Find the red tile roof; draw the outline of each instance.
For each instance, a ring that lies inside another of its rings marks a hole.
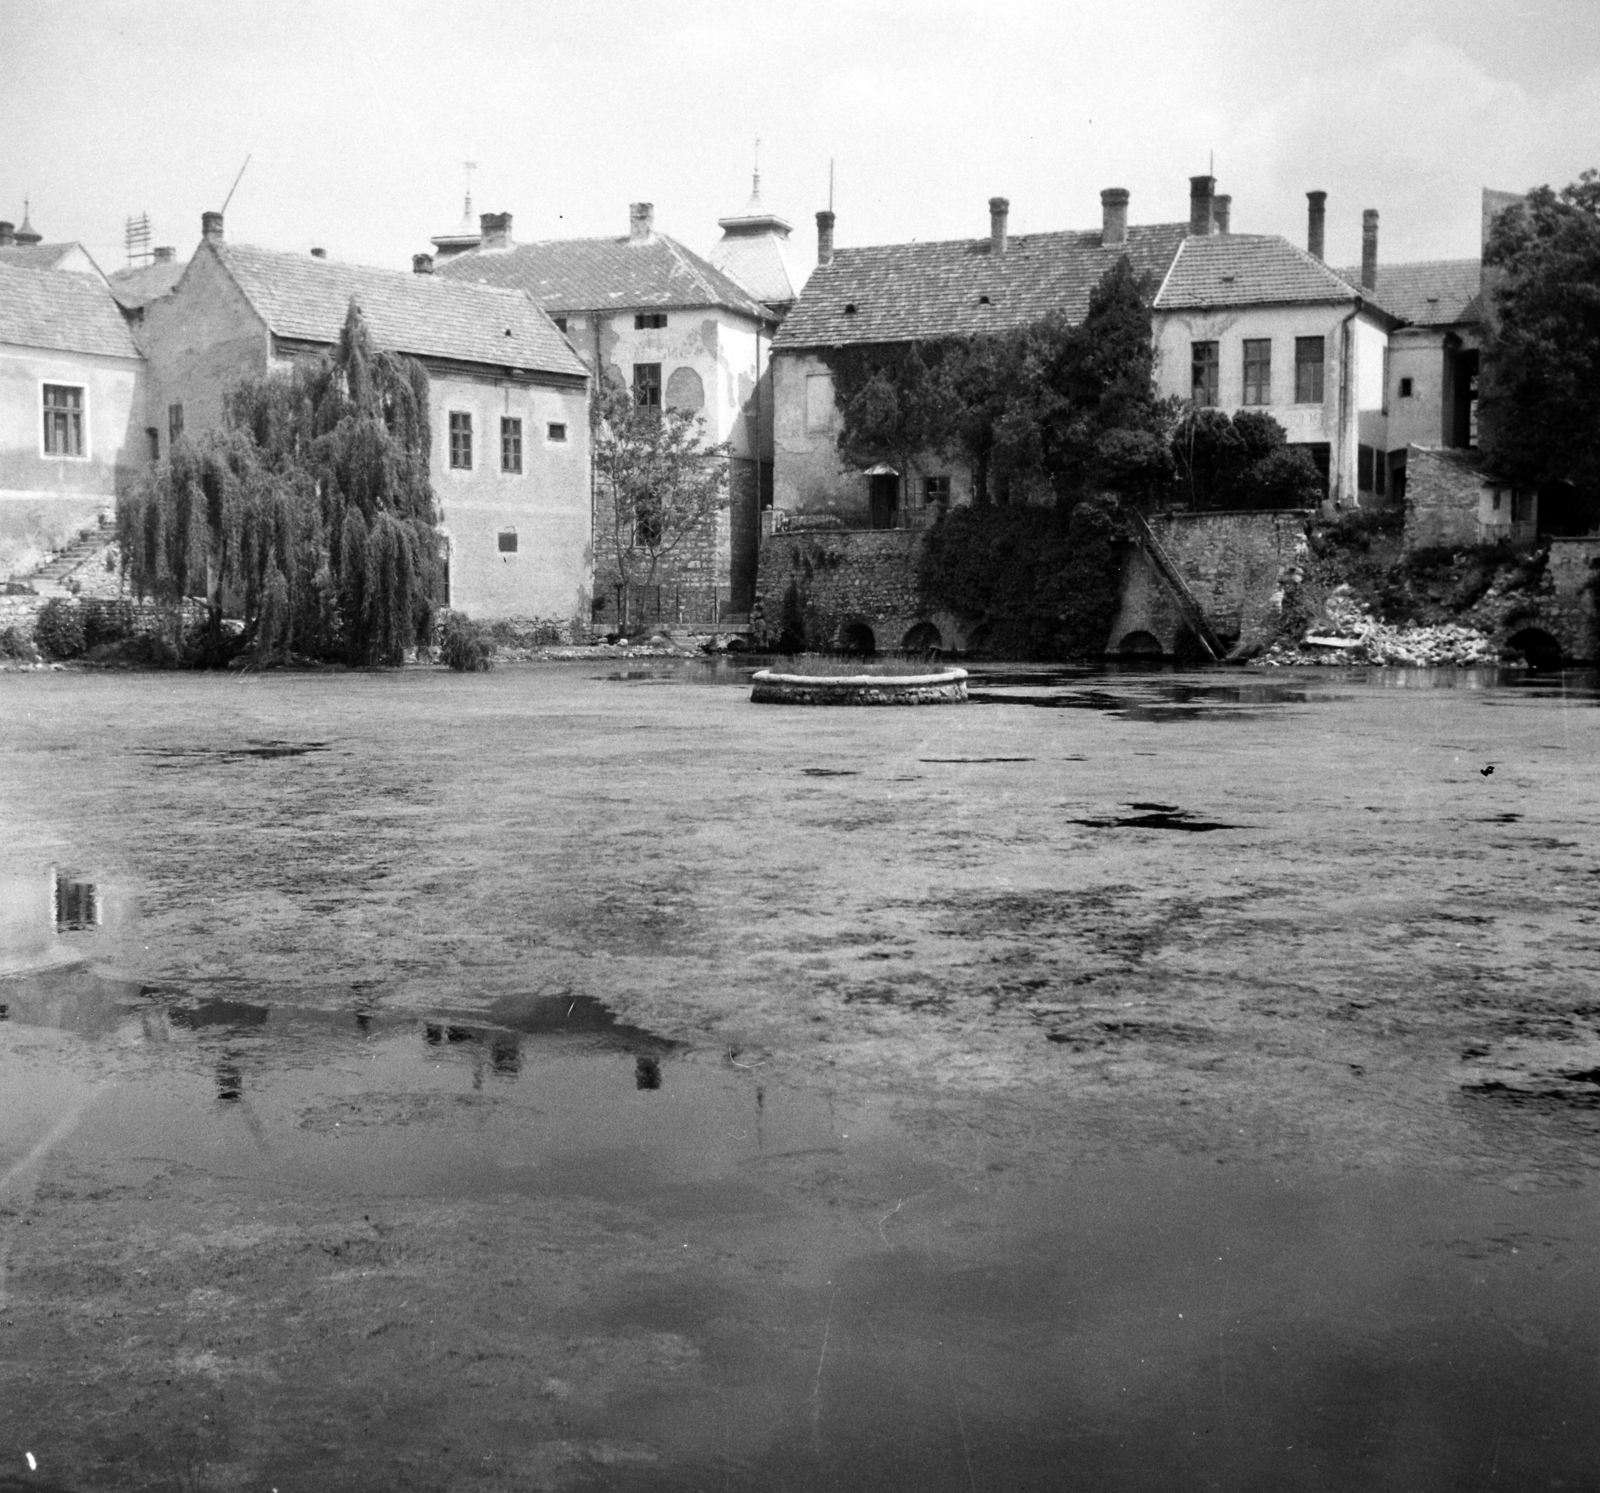
[[[653,234],[648,239],[616,238],[553,240],[459,254],[437,264],[436,277],[524,290],[549,312],[558,314],[605,310],[725,307],[755,318],[771,320],[771,313],[737,284],[698,255],[665,235]]]
[[[1043,233],[1011,236],[1002,255],[993,256],[989,238],[837,249],[830,264],[817,266],[774,341],[775,351],[806,347],[902,341],[1005,330],[1032,323],[1051,311],[1063,311],[1074,322],[1084,317],[1093,287],[1124,253],[1137,272],[1159,285],[1187,231],[1186,223],[1130,227],[1125,245],[1102,246],[1100,230]]]
[[[1481,320],[1481,260],[1475,259],[1379,264],[1375,297],[1389,312],[1409,323],[1420,326],[1475,323]],[[1360,287],[1361,269],[1357,266],[1336,271],[1353,286]]]
[[[201,246],[214,252],[272,332],[282,337],[322,343],[337,342],[352,297],[359,302],[375,341],[382,347],[409,355],[587,377],[587,369],[549,318],[526,294],[422,275],[351,265],[310,256],[224,243]]]
[[[0,344],[129,358],[140,358],[124,318],[102,281],[82,274],[0,265]]]
[[[1186,238],[1154,302],[1157,310],[1225,308],[1248,305],[1343,302],[1357,300],[1357,291],[1323,262],[1279,236],[1220,234]]]

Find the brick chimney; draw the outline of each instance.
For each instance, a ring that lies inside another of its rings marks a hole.
[[[1216,179],[1208,174],[1190,177],[1191,191],[1190,195],[1191,209],[1189,231],[1191,236],[1207,236],[1213,232],[1213,197]]]
[[[1216,233],[1227,235],[1230,231],[1231,207],[1231,195],[1223,194],[1216,196],[1213,201],[1213,215]]]
[[[208,211],[202,213],[202,238],[204,242],[222,243],[224,239],[224,220],[222,212]]]
[[[1378,235],[1379,213],[1377,209],[1366,209],[1363,213],[1363,241],[1361,275],[1361,283],[1364,289],[1376,290],[1378,274]]]
[[[434,273],[434,256],[426,253],[413,254],[412,262],[414,274],[423,275],[430,275]]]
[[[311,257],[321,260],[326,260],[327,256],[327,252],[325,248],[319,247],[314,247],[310,249]]]
[[[508,249],[512,243],[512,215],[508,213],[485,213],[480,215],[481,250]]]
[[[832,264],[834,255],[834,239],[835,213],[829,209],[816,212],[818,253],[816,262],[820,265]]]
[[[1103,215],[1102,246],[1123,245],[1127,240],[1129,192],[1126,188],[1113,187],[1102,190],[1100,195]]]
[[[653,236],[653,204],[646,202],[631,203],[629,208],[630,230],[630,241],[637,242],[649,241]]]
[[[15,245],[15,224],[9,221],[0,221],[0,247],[11,247]]]
[[[990,219],[990,237],[991,255],[998,256],[1005,253],[1007,242],[1007,229],[1009,209],[1009,201],[1006,197],[996,196],[989,199]]]
[[[161,264],[175,262],[176,252],[174,246],[159,246],[153,249],[153,257],[154,263]]]
[[[1307,192],[1308,207],[1307,250],[1314,257],[1320,260],[1325,258],[1325,218],[1327,193],[1320,189]]]

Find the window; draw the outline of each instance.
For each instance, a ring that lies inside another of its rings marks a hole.
[[[636,330],[655,329],[664,329],[667,325],[667,314],[658,312],[635,314],[634,325]]]
[[[1295,344],[1295,399],[1297,403],[1321,403],[1324,398],[1324,338],[1318,337],[1297,337]]]
[[[633,365],[633,386],[636,403],[641,407],[659,409],[662,403],[661,363],[640,363]]]
[[[1409,377],[1402,377],[1399,381],[1399,397],[1404,398],[1409,398],[1413,397],[1413,378]]]
[[[43,438],[45,455],[82,458],[85,454],[83,417],[84,391],[82,386],[44,384],[43,389]]]
[[[1244,360],[1243,405],[1263,405],[1271,402],[1271,339],[1245,339],[1243,343]]]
[[[1358,445],[1358,490],[1369,493],[1374,491],[1374,449],[1366,445]]]
[[[169,450],[184,433],[184,407],[182,403],[173,403],[168,406],[168,438]]]
[[[561,316],[553,318],[555,325],[560,332],[566,334],[568,327],[567,317]]]
[[[563,422],[549,422],[547,426],[547,441],[551,443],[564,443],[568,440],[567,425]]]
[[[160,435],[157,427],[147,427],[146,432],[149,460],[158,462],[160,458]]]
[[[451,412],[449,416],[449,464],[452,469],[468,470],[472,469],[472,418],[469,412]]]
[[[831,429],[833,420],[835,396],[832,376],[828,373],[807,375],[805,389],[805,427],[808,432],[825,432]]]
[[[950,498],[950,480],[947,475],[924,477],[923,488],[923,497],[925,505],[948,505]]]
[[[1192,343],[1192,377],[1191,381],[1192,397],[1196,404],[1209,406],[1217,404],[1219,381],[1219,345],[1215,340]]]
[[[501,417],[501,449],[502,469],[504,473],[520,474],[523,469],[522,444],[522,422],[520,418],[510,417]]]
[[[516,553],[518,549],[518,537],[515,529],[505,529],[498,532],[498,550],[502,553]]]

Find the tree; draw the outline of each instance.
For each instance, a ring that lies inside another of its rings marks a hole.
[[[434,502],[429,479],[428,382],[420,363],[375,348],[358,306],[353,300],[335,350],[297,363],[287,376],[270,374],[244,380],[225,397],[223,427],[192,441],[180,438],[165,461],[117,509],[124,570],[135,592],[178,609],[187,598],[205,599],[209,624],[197,650],[199,662],[217,662],[223,655],[221,620],[226,607],[244,617],[244,642],[263,663],[291,653],[355,665],[399,664],[407,648],[429,641],[439,564]]]
[[[1480,412],[1485,454],[1491,470],[1515,483],[1541,487],[1567,484],[1589,505],[1600,508],[1600,173],[1590,169],[1558,193],[1542,186],[1495,219],[1483,256],[1492,299],[1480,381]]]
[[[1304,450],[1288,445],[1285,428],[1264,411],[1241,409],[1232,416],[1210,406],[1188,406],[1177,421],[1171,437],[1171,453],[1178,480],[1193,508],[1271,509],[1312,507],[1322,498],[1321,482],[1314,463]]]
[[[712,540],[717,515],[729,505],[729,444],[706,444],[704,417],[681,410],[640,405],[629,390],[614,382],[602,390],[592,409],[595,482],[598,496],[597,541],[604,548],[622,592],[621,627],[629,627],[631,594],[654,584],[663,564],[697,540]]]

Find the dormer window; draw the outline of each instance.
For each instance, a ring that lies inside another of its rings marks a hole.
[[[846,303],[844,306],[844,314],[851,315],[857,314],[858,308],[857,303]]]
[[[991,304],[991,299],[989,295],[985,294],[980,294],[977,298],[977,304],[982,305],[987,305]]]

